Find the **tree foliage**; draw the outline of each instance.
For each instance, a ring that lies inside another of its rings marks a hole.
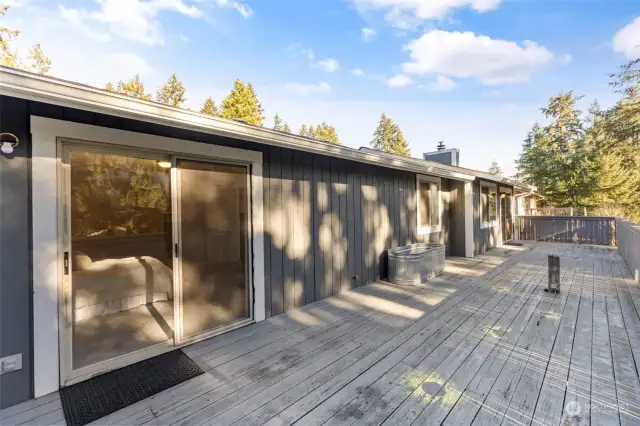
[[[202,107],[200,112],[208,115],[215,116],[219,116],[219,111],[215,103],[211,97],[208,97],[205,101]]]
[[[304,136],[309,138],[332,143],[336,144],[340,144],[340,140],[335,127],[330,125],[325,122],[323,122],[315,128],[312,124],[307,127],[305,124],[302,124],[299,131],[299,135]]]
[[[277,113],[276,113],[273,120],[274,123],[273,128],[275,130],[288,133],[291,133],[291,130],[287,123],[286,123],[281,119]]]
[[[494,159],[493,159],[488,170],[489,173],[493,175],[500,176],[504,173],[498,162]]]
[[[51,65],[51,60],[45,56],[40,43],[36,43],[30,50],[29,58],[30,66],[23,66],[23,63],[18,54],[17,50],[11,48],[11,42],[20,35],[20,30],[12,29],[6,27],[0,24],[0,65],[9,67],[18,68],[34,71],[43,75],[49,72]],[[2,5],[0,8],[0,18],[4,17],[9,9],[9,5]]]
[[[597,101],[593,102],[586,115],[575,106],[579,98],[568,92],[551,97],[547,106],[541,110],[549,122],[544,127],[536,123],[525,139],[522,153],[517,161],[518,176],[526,182],[536,185],[540,194],[545,196],[545,203],[560,207],[589,207],[593,213],[621,216],[640,222],[640,59],[624,64],[617,72],[610,75],[610,86],[622,97],[610,108],[603,111]]]
[[[185,96],[185,89],[183,83],[177,79],[176,73],[173,73],[165,84],[157,90],[156,100],[161,103],[174,107],[180,108],[183,103],[187,100]]]
[[[105,90],[120,93],[125,95],[143,100],[152,100],[152,95],[145,92],[145,88],[140,78],[140,74],[136,74],[133,78],[127,81],[118,81],[115,87],[112,83],[108,83],[105,87]]]
[[[316,127],[315,132],[315,139],[323,141],[330,142],[336,144],[340,144],[339,138],[335,127],[330,125],[324,122]]]
[[[39,42],[31,48],[29,58],[32,63],[31,68],[39,74],[44,75],[48,73],[50,69],[52,63],[50,59],[44,55],[43,51]]]
[[[263,109],[259,101],[251,83],[246,85],[239,78],[234,82],[234,86],[228,96],[222,101],[220,114],[222,118],[237,120],[250,124],[262,126],[264,118],[263,113]]]
[[[370,146],[374,149],[398,155],[406,156],[410,156],[410,151],[408,143],[398,125],[389,117],[384,113],[382,113],[378,126],[373,134],[373,138],[370,143]]]
[[[18,67],[17,51],[11,49],[10,42],[20,35],[20,30],[10,29],[0,24],[0,46],[1,52],[0,65],[11,67]],[[4,17],[9,8],[9,5],[0,6],[0,17]]]

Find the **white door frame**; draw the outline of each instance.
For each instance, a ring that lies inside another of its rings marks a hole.
[[[32,215],[33,233],[32,238],[34,352],[34,396],[38,397],[58,390],[60,386],[60,321],[59,308],[61,300],[61,281],[63,266],[61,261],[62,249],[58,226],[59,205],[60,199],[58,139],[63,138],[166,152],[172,154],[187,154],[206,158],[239,161],[251,164],[251,205],[252,231],[251,235],[253,250],[254,320],[260,321],[265,319],[265,286],[264,261],[262,156],[260,152],[182,140],[34,116],[31,116],[32,152]]]

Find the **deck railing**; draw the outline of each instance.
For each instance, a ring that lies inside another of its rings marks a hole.
[[[640,226],[623,219],[616,219],[617,241],[620,253],[625,261],[636,281],[640,282]]]
[[[587,212],[586,208],[576,208],[568,207],[564,208],[550,207],[538,207],[536,208],[527,208],[524,212],[524,216],[587,216]]]
[[[616,246],[616,220],[612,217],[603,217],[555,216],[517,216],[516,221],[516,234],[518,239],[526,240],[588,244],[612,246]]]

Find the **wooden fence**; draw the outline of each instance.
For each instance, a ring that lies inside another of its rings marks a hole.
[[[636,281],[640,282],[640,226],[623,219],[616,219],[616,231],[617,241],[620,253],[624,259]]]
[[[518,239],[540,241],[561,242],[612,246],[616,246],[616,219],[611,217],[548,216],[517,216],[516,221],[516,233]]]

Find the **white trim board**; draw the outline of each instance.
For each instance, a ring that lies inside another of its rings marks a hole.
[[[253,259],[255,296],[254,318],[257,322],[265,319],[264,231],[263,222],[262,153],[189,141],[175,139],[46,118],[31,116],[32,154],[33,293],[34,361],[34,396],[39,397],[58,390],[60,381],[59,332],[59,318],[58,314],[61,267],[58,250],[60,246],[58,232],[58,168],[57,141],[59,137],[123,146],[129,146],[205,157],[240,161],[251,164],[253,239],[254,255]]]
[[[15,69],[0,67],[0,94],[35,101],[151,123],[264,144],[330,156],[395,169],[406,170],[411,172],[428,174],[461,180],[475,180],[474,176],[453,166],[406,157],[384,155],[378,152],[364,152],[348,147],[310,139],[236,121],[223,119],[192,111],[171,107],[150,101],[146,101],[76,83],[39,75]]]
[[[473,191],[473,182],[465,182],[464,186],[465,206],[465,257],[471,258],[474,257],[474,241],[474,214]]]

